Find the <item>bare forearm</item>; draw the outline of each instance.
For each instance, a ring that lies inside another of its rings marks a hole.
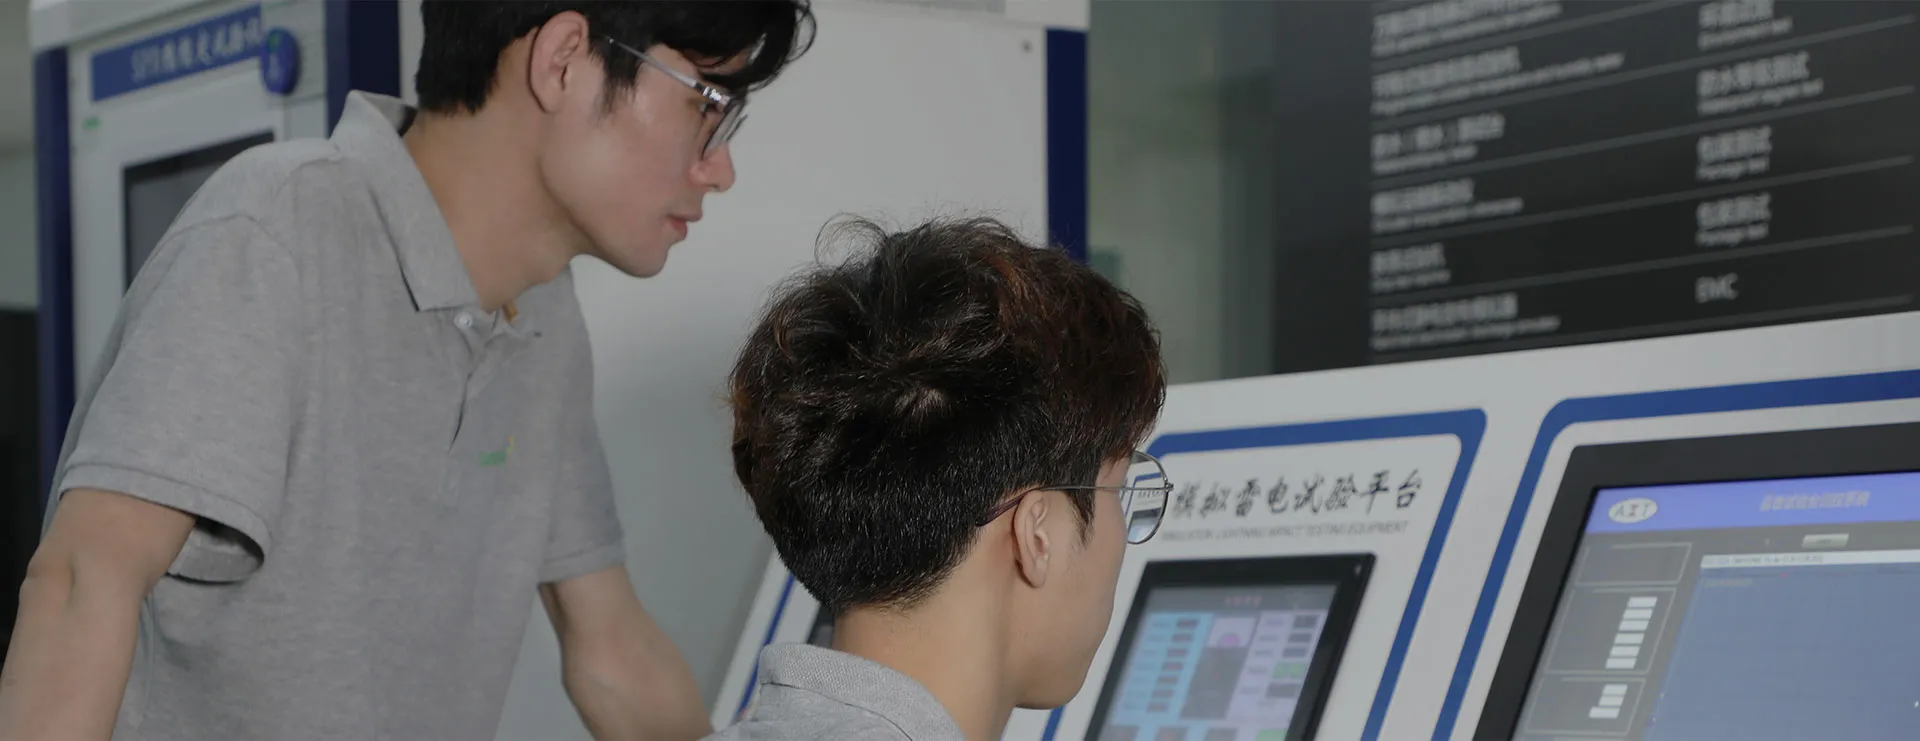
[[[69,572],[58,569],[30,576],[22,586],[20,610],[0,680],[0,740],[57,739],[107,739],[111,736],[129,675],[137,633],[138,603],[77,585]]]
[[[587,727],[596,741],[693,741],[711,734],[712,728],[697,687],[686,664],[668,643],[659,647],[629,651],[621,662],[607,655],[567,662],[564,685]]]
[[[76,488],[60,498],[51,524],[31,562],[21,590],[20,609],[4,669],[0,671],[0,741],[51,739],[110,739],[128,679],[137,638],[139,606],[181,549],[195,522],[191,515],[117,493]]]
[[[667,636],[640,605],[624,567],[614,567],[541,587],[541,596],[562,647],[564,685],[589,730],[597,741],[694,741],[710,734],[712,730],[699,692],[687,664]]]

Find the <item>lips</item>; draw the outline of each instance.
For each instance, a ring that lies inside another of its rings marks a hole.
[[[691,224],[700,220],[700,214],[693,214],[691,215],[673,215],[668,217],[668,224],[678,233],[681,238],[685,238],[689,233]]]

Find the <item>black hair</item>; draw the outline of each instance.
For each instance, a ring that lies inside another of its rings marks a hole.
[[[983,520],[1008,497],[1033,487],[1093,484],[1102,465],[1125,458],[1150,430],[1164,400],[1165,380],[1157,334],[1138,301],[1058,250],[1031,246],[997,221],[978,219],[936,222],[892,234],[867,222],[852,222],[845,231],[864,236],[872,248],[848,263],[808,271],[779,290],[749,338],[730,376],[734,467],[778,553],[795,578],[835,614],[852,605],[906,606],[930,593],[965,556]],[[1091,520],[1095,492],[1069,492],[1084,529]]]
[[[499,59],[506,48],[561,13],[571,11],[584,15],[592,34],[591,49],[606,67],[609,97],[631,90],[639,72],[640,61],[609,43],[609,37],[641,51],[660,43],[704,64],[719,65],[746,55],[747,63],[734,72],[703,74],[710,83],[741,95],[770,83],[787,64],[804,54],[812,40],[813,18],[808,0],[581,0],[559,1],[517,0],[422,0],[423,46],[415,83],[421,110],[440,113],[478,112],[496,84]]]

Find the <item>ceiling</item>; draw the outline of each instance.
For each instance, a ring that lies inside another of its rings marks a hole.
[[[32,115],[31,110],[31,57],[27,33],[28,0],[0,0],[0,151],[24,148],[31,146]]]

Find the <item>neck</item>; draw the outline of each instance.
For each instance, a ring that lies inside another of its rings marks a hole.
[[[527,289],[555,279],[573,257],[585,251],[585,238],[564,218],[538,180],[536,158],[529,144],[535,138],[504,120],[511,112],[492,109],[469,115],[419,114],[404,136],[404,141],[449,227],[483,309],[492,311],[510,302]]]
[[[853,608],[840,618],[835,634],[835,648],[874,661],[909,676],[925,687],[944,707],[969,740],[992,741],[999,738],[1016,704],[1008,684],[1007,646],[1009,642],[1004,615],[982,613],[999,609],[988,599],[965,600],[943,593],[905,613],[874,608]]]

